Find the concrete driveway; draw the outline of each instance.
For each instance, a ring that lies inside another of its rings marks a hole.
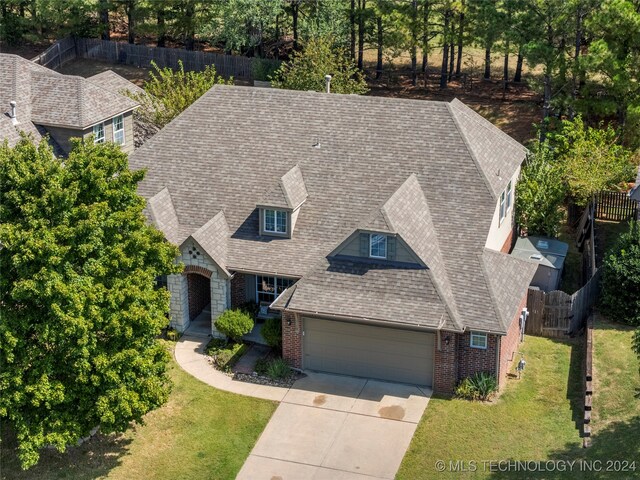
[[[311,479],[320,480],[393,479],[429,400],[431,391],[413,386],[335,375],[312,373],[295,383],[285,396],[258,441],[237,477],[242,480],[288,480]]]

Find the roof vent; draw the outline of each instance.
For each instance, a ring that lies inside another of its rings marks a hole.
[[[315,141],[312,145],[313,149],[314,148],[320,149],[321,148],[321,144],[318,136],[317,138],[316,136]]]
[[[542,256],[541,254],[531,254],[529,258],[533,260],[541,261],[543,257]]]
[[[327,74],[326,76],[325,74],[326,92],[326,93],[330,93],[330,88],[332,76]]]
[[[10,116],[13,125],[17,125],[18,123],[16,113],[16,108],[17,104],[16,101],[10,101],[10,108],[11,108],[9,116]]]

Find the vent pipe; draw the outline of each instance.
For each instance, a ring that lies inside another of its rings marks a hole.
[[[12,121],[12,124],[15,125],[18,123],[16,113],[16,108],[17,104],[16,101],[10,101],[10,106],[11,108],[10,113],[9,115]]]
[[[326,93],[330,93],[330,88],[332,76],[327,74],[326,76],[325,74],[326,89]]]

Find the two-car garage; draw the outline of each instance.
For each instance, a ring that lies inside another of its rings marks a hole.
[[[303,317],[303,368],[318,371],[386,380],[397,382],[431,386],[433,382],[433,370],[435,337],[434,333],[335,321],[317,318]]]

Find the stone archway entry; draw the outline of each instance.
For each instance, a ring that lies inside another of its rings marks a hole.
[[[189,314],[189,320],[192,321],[198,317],[211,303],[211,292],[210,279],[197,273],[189,273],[187,276],[188,292]]]

